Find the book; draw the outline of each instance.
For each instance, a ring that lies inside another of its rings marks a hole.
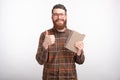
[[[66,42],[64,47],[70,50],[71,51],[76,53],[77,52],[77,48],[75,47],[75,43],[79,41],[83,41],[85,36],[85,34],[81,34],[75,31],[72,31],[68,37],[67,41]]]

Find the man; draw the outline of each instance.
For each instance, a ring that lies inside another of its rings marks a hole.
[[[58,4],[54,6],[52,10],[52,14],[53,28],[46,31],[41,34],[40,38],[37,52],[36,56],[36,60],[37,60],[39,64],[44,65],[43,74],[43,80],[77,80],[77,75],[75,63],[81,64],[83,63],[85,59],[83,49],[83,42],[79,42],[81,41],[75,43],[75,46],[77,49],[78,50],[77,53],[75,53],[65,48],[64,45],[65,44],[68,37],[72,31],[73,30],[68,29],[66,25],[67,19],[67,11],[64,5],[60,4]]]

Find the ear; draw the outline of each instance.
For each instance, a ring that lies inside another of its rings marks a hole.
[[[53,15],[51,15],[51,19],[53,19]]]
[[[53,15],[51,15],[51,18],[53,22]]]

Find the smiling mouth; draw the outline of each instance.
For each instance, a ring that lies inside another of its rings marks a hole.
[[[62,20],[58,20],[57,22],[64,22]]]
[[[63,21],[65,20],[59,19],[57,19],[56,22],[59,21]]]
[[[57,20],[56,22],[59,23],[63,23],[65,21],[61,20]]]

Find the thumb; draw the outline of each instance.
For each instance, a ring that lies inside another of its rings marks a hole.
[[[48,33],[48,30],[46,30],[46,35],[50,35]]]

